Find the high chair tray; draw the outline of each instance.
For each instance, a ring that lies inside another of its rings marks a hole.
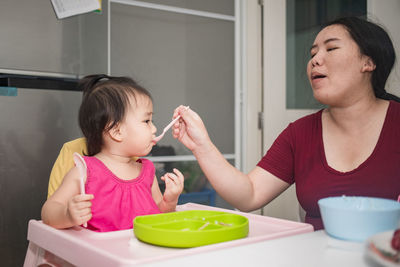
[[[227,212],[204,210],[191,210],[169,213],[151,215],[139,216],[134,219],[134,231],[136,238],[144,242],[156,245],[171,247],[195,247],[243,238],[248,235],[249,227],[248,219],[244,216]]]
[[[59,230],[44,224],[40,221],[34,220],[29,220],[28,233],[27,237],[30,242],[25,262],[39,262],[44,250],[76,266],[117,267],[125,267],[136,266],[144,264],[150,264],[160,261],[201,253],[217,251],[221,249],[247,245],[252,243],[294,235],[313,231],[312,225],[298,222],[264,216],[191,203],[177,206],[177,211],[184,211],[197,210],[227,212],[243,216],[247,218],[249,223],[249,231],[247,237],[230,241],[190,248],[176,248],[152,245],[138,240],[135,236],[132,229],[112,232],[99,233],[80,227],[70,228],[72,229]],[[38,266],[34,265],[26,264],[25,266]]]

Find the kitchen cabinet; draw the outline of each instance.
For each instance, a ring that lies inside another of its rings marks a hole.
[[[0,35],[3,39],[0,43],[0,73],[8,73],[30,75],[74,78],[80,76],[93,73],[107,73],[107,28],[108,22],[107,1],[103,1],[103,12],[99,14],[94,12],[58,20],[53,9],[50,1],[1,0],[0,5]]]

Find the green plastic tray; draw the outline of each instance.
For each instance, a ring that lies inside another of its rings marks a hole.
[[[249,227],[249,223],[247,218],[243,216],[227,212],[200,210],[190,210],[184,211],[152,215],[138,216],[134,219],[134,235],[141,241],[155,245],[170,247],[188,248],[228,241],[243,238],[248,235]]]

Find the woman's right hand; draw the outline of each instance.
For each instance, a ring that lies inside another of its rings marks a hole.
[[[86,194],[82,195],[80,194],[73,197],[68,201],[67,208],[67,213],[70,220],[73,225],[82,225],[86,222],[90,220],[92,218],[91,209],[91,204],[92,206],[91,200],[95,197],[91,194]]]
[[[200,149],[210,143],[211,143],[207,131],[203,122],[199,115],[194,111],[186,107],[181,105],[175,109],[173,117],[176,118],[179,114],[181,117],[173,126],[173,137],[178,139],[182,143],[189,149],[193,152],[198,149]]]

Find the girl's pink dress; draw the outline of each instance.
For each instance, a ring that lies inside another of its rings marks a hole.
[[[114,231],[128,229],[132,229],[133,225],[133,220],[136,216],[161,213],[152,196],[151,189],[155,174],[155,169],[153,163],[146,159],[140,159],[136,161],[142,164],[140,175],[136,178],[131,180],[122,180],[112,173],[100,160],[95,157],[90,157],[84,156],[87,167],[87,180],[85,186],[86,194],[93,194],[94,196],[91,209],[92,213],[92,219],[88,221],[88,229],[100,232]]]

